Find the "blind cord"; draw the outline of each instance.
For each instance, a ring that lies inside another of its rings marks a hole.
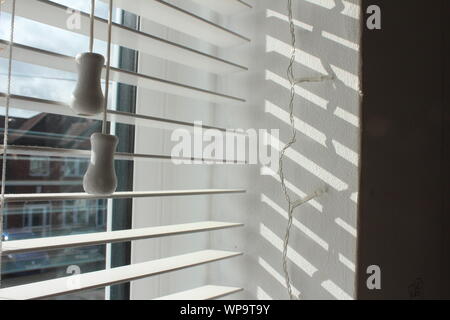
[[[103,115],[102,133],[107,135],[107,112],[109,92],[109,81],[110,77],[111,59],[111,51],[112,31],[113,9],[113,0],[109,0],[109,10],[108,27],[108,31],[107,54],[106,71],[105,82],[105,97]]]
[[[94,41],[94,33],[95,15],[95,0],[91,0],[91,4],[90,21],[90,35],[89,48],[89,52],[93,53]]]
[[[12,72],[12,58],[13,54],[14,32],[15,20],[16,4],[16,0],[12,0],[11,22],[10,29],[9,55],[8,66],[8,72],[7,89],[5,111],[4,128],[2,164],[2,169],[1,194],[0,205],[1,209],[0,220],[0,288],[2,275],[1,271],[2,257],[3,227],[3,220],[5,208],[6,177],[7,150],[8,146],[8,138],[9,118],[10,98],[11,94]],[[3,2],[0,2],[0,13],[1,11],[1,6]]]
[[[286,185],[284,167],[284,158],[285,160],[287,150],[296,142],[297,130],[295,126],[294,108],[295,92],[295,86],[301,83],[314,82],[321,82],[327,80],[332,80],[333,76],[323,75],[315,77],[296,79],[294,73],[294,63],[296,59],[296,41],[295,28],[293,16],[292,0],[288,0],[287,4],[289,27],[291,38],[291,54],[289,64],[287,70],[287,77],[290,84],[289,116],[290,122],[290,128],[292,132],[290,140],[281,150],[279,160],[279,175],[284,196],[288,205],[288,220],[283,245],[282,259],[285,282],[290,300],[296,299],[292,292],[292,288],[288,266],[288,249],[291,229],[293,222],[293,214],[295,209],[300,206],[327,192],[327,187],[317,190],[313,194],[298,200],[292,200]]]

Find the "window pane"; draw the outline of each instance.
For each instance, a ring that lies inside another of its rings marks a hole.
[[[4,227],[2,237],[4,241],[68,235],[107,231],[107,200],[77,200],[75,201],[59,201],[12,203],[7,205],[4,212]],[[2,258],[2,287],[7,287],[71,275],[73,265],[83,273],[106,269],[106,244],[86,247],[61,249],[44,252],[35,252],[5,255]],[[101,131],[101,121],[42,113],[12,108],[10,112],[9,133],[9,145],[40,146],[90,150],[90,134]],[[83,192],[82,181],[90,159],[76,158],[21,156],[13,156],[7,157],[6,193],[56,193]],[[24,63],[13,62],[13,93],[45,99],[68,102],[77,79],[75,74]],[[59,29],[18,17],[16,27],[16,42],[31,46],[72,56],[87,50],[88,38],[68,31]],[[135,88],[114,83],[111,92],[111,107],[123,111],[134,111]],[[134,151],[129,144],[134,135],[133,126],[123,125],[118,128],[114,127],[114,132],[119,138],[118,150]],[[130,184],[132,165],[124,165],[122,161],[116,161],[119,188],[126,189]],[[135,67],[136,54],[127,55],[128,60],[124,61],[123,49],[113,45],[114,65],[126,68]],[[105,289],[101,288],[59,297],[54,299],[105,299]],[[0,39],[8,40],[10,15],[3,13],[0,23]],[[0,59],[0,92],[6,92],[7,59]],[[122,258],[129,255],[129,245],[113,248],[113,256],[124,264],[128,261]],[[60,0],[55,2],[70,6],[82,5],[74,8],[89,12],[90,1],[77,2]],[[5,106],[0,105],[0,138],[3,142]],[[97,15],[105,18],[107,14],[107,4],[97,1]],[[106,43],[95,40],[95,51],[105,55]],[[131,210],[131,203],[124,200],[119,203],[114,202],[112,208],[119,205],[121,210]],[[130,228],[131,223],[125,224],[112,224],[118,229]],[[116,14],[115,21],[124,20],[124,13]],[[118,97],[126,95],[128,99],[122,99],[118,105]],[[125,212],[121,212],[125,216],[132,216]],[[46,34],[53,34],[50,40]],[[132,17],[136,24],[137,18]]]

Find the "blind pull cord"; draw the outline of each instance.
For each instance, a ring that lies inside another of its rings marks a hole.
[[[109,93],[110,83],[111,53],[112,31],[113,9],[113,0],[109,0],[109,7],[108,30],[107,55],[105,82],[105,97],[103,103],[103,110],[102,133],[94,133],[91,137],[91,159],[86,173],[83,179],[83,186],[85,191],[89,194],[96,194],[109,195],[115,192],[117,187],[117,178],[114,165],[114,156],[118,143],[118,137],[108,134],[107,125],[107,109]]]
[[[5,111],[4,128],[2,164],[2,169],[1,194],[0,205],[1,209],[0,218],[0,288],[2,275],[1,271],[2,259],[3,226],[3,219],[5,212],[6,202],[5,204],[6,182],[6,172],[7,158],[8,138],[9,120],[10,98],[11,94],[12,74],[12,60],[13,54],[14,32],[15,23],[16,7],[16,0],[12,0],[11,22],[10,27],[9,57],[8,62],[8,68],[7,89]],[[0,13],[1,11],[1,5],[5,2],[1,1],[0,4]]]
[[[106,70],[105,83],[105,99],[103,111],[103,115],[102,132],[103,134],[107,134],[107,108],[109,95],[110,79],[111,57],[111,51],[112,31],[113,9],[113,0],[110,0],[109,5],[108,31],[107,50]]]
[[[86,52],[78,54],[75,59],[78,75],[76,85],[70,101],[70,107],[76,114],[84,116],[93,116],[99,114],[103,111],[103,107],[105,100],[102,90],[101,83],[101,78],[102,72],[105,62],[105,58],[100,54],[93,52],[95,36],[94,30],[95,24],[95,0],[91,0],[90,27],[89,48],[89,52]]]
[[[95,16],[95,0],[91,0],[91,4],[90,21],[90,31],[89,48],[89,52],[93,53],[94,41],[94,34]]]

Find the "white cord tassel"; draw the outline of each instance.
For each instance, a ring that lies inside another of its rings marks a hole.
[[[77,69],[78,77],[74,91],[72,95],[70,105],[76,114],[88,116],[92,116],[102,112],[105,101],[101,86],[101,75],[105,60],[103,56],[93,52],[94,43],[95,9],[95,0],[91,0],[90,28],[89,47],[89,52],[82,53],[77,55],[75,60]]]
[[[326,80],[332,80],[333,76],[322,76],[297,79],[295,78],[293,68],[296,57],[296,43],[295,28],[293,20],[292,4],[292,0],[288,0],[288,11],[289,25],[291,37],[291,55],[289,65],[287,71],[287,77],[290,83],[290,97],[289,108],[290,122],[292,134],[291,138],[287,144],[283,148],[280,153],[279,164],[279,172],[280,180],[284,195],[288,205],[288,221],[283,246],[282,261],[283,259],[283,269],[286,285],[290,300],[295,299],[292,292],[290,277],[287,264],[288,260],[287,256],[289,243],[290,233],[293,221],[293,211],[298,207],[325,193],[327,190],[326,188],[318,190],[313,194],[302,199],[298,200],[292,200],[286,185],[284,169],[284,160],[286,152],[295,144],[297,132],[295,126],[294,108],[295,92],[295,86],[301,83],[312,82],[322,82]]]
[[[2,261],[1,257],[2,255],[3,219],[5,212],[5,203],[6,181],[6,170],[7,158],[8,138],[9,120],[10,98],[11,94],[12,74],[12,62],[13,52],[14,34],[15,20],[16,4],[16,0],[12,0],[11,22],[10,29],[9,55],[8,68],[7,92],[6,97],[5,115],[4,124],[4,128],[2,164],[2,173],[1,190],[0,211],[1,209],[0,218],[0,288],[1,286],[1,275],[2,277],[1,269]],[[0,12],[1,8],[3,1],[0,5]]]
[[[103,112],[102,133],[94,133],[91,137],[91,160],[87,171],[83,180],[83,186],[85,191],[90,194],[110,194],[114,193],[117,187],[117,177],[115,173],[114,162],[114,154],[118,143],[118,139],[116,136],[107,134],[107,111],[109,91],[109,80],[111,64],[111,49],[112,31],[113,9],[113,0],[110,0],[109,5],[108,36],[106,73],[105,82],[105,97],[103,107]]]

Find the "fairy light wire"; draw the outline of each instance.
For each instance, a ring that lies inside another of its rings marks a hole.
[[[295,26],[293,16],[293,11],[292,0],[288,0],[287,4],[289,27],[291,38],[291,54],[287,70],[287,78],[290,84],[289,115],[291,134],[291,138],[281,150],[279,158],[279,170],[278,172],[284,196],[288,205],[288,220],[283,244],[282,259],[285,282],[288,291],[289,297],[292,300],[296,299],[293,294],[289,271],[288,268],[288,253],[290,234],[293,222],[293,214],[295,209],[300,206],[327,192],[327,187],[317,190],[313,194],[301,199],[293,200],[287,188],[284,169],[284,161],[286,156],[286,152],[297,142],[297,130],[295,124],[294,108],[295,96],[295,88],[297,84],[304,83],[321,82],[327,80],[332,80],[333,76],[323,75],[315,77],[296,79],[294,72],[294,63],[296,59],[296,43]]]
[[[291,45],[292,49],[289,64],[287,70],[287,77],[290,84],[289,116],[292,134],[290,140],[281,150],[279,160],[279,172],[280,180],[283,192],[288,205],[288,220],[283,245],[283,250],[282,254],[283,258],[283,269],[286,285],[290,300],[294,299],[287,262],[287,258],[290,233],[293,221],[293,213],[294,209],[293,202],[286,186],[284,170],[284,161],[287,151],[296,141],[296,136],[297,134],[295,126],[294,108],[295,92],[295,80],[293,67],[296,57],[296,49],[295,47],[296,43],[295,28],[293,20],[292,4],[292,0],[288,0],[288,12],[289,26],[291,37]]]
[[[5,208],[6,177],[7,152],[8,144],[9,115],[10,103],[11,90],[12,78],[12,60],[13,54],[14,32],[15,23],[16,7],[16,0],[12,0],[11,22],[10,29],[9,55],[8,66],[8,75],[7,86],[6,99],[5,110],[4,127],[2,165],[2,172],[0,205],[0,288],[2,275],[1,271],[2,257],[3,227],[3,220]],[[1,11],[1,5],[5,2],[1,1],[0,4],[0,13]]]

